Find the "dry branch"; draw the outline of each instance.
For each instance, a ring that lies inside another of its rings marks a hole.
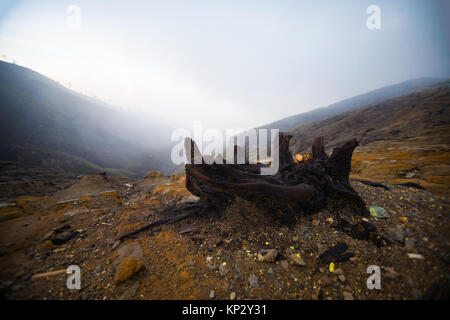
[[[31,279],[36,279],[51,276],[59,275],[64,274],[66,273],[66,269],[63,269],[59,270],[47,272],[36,274],[31,277]]]
[[[208,206],[207,204],[200,202],[196,202],[192,203],[185,203],[177,207],[175,206],[171,206],[159,214],[163,215],[167,213],[172,212],[182,211],[184,212],[178,215],[157,220],[151,223],[147,224],[136,230],[127,233],[120,236],[118,239],[120,241],[126,238],[131,237],[139,233],[153,228],[170,224],[174,223],[189,217],[197,213],[198,210],[205,210]]]

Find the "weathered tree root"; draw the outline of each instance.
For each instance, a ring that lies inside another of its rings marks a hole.
[[[159,214],[163,215],[170,212],[184,211],[184,213],[171,217],[160,219],[149,224],[145,225],[138,229],[127,233],[122,235],[118,239],[120,242],[126,238],[134,236],[144,231],[157,227],[172,224],[179,221],[194,215],[201,211],[206,210],[209,206],[202,202],[195,202],[193,203],[185,203],[175,208],[172,205]],[[157,230],[152,230],[155,232]],[[152,231],[149,233],[152,234]]]
[[[330,157],[325,153],[323,137],[316,138],[312,148],[312,158],[306,163],[295,163],[289,150],[290,135],[280,134],[279,142],[280,166],[279,171],[273,176],[260,175],[260,170],[264,165],[260,163],[254,164],[248,164],[248,158],[245,164],[206,164],[198,148],[193,140],[186,138],[186,149],[191,150],[187,160],[193,163],[196,156],[201,164],[189,164],[185,165],[186,177],[186,187],[193,194],[200,197],[200,201],[193,203],[186,203],[179,206],[175,204],[164,209],[159,215],[163,215],[170,212],[183,211],[181,215],[160,219],[119,237],[119,241],[142,232],[157,227],[174,223],[191,216],[211,207],[223,210],[229,202],[237,197],[254,202],[261,206],[272,209],[283,214],[293,215],[302,212],[310,213],[318,211],[326,207],[328,197],[336,197],[348,200],[349,204],[355,208],[357,214],[367,216],[368,212],[364,201],[351,186],[349,180],[352,153],[358,144],[354,138],[343,145],[334,149]],[[153,234],[156,230],[149,232]]]
[[[390,191],[390,189],[386,186],[384,184],[371,181],[367,180],[363,180],[353,179],[350,181],[356,181],[369,186],[378,188],[382,188],[388,191]]]
[[[192,150],[188,157],[188,163],[185,167],[186,175],[186,187],[193,194],[200,197],[201,201],[212,203],[219,207],[237,197],[252,201],[276,211],[288,212],[293,214],[300,212],[315,212],[325,208],[328,197],[346,198],[349,202],[350,206],[355,208],[356,214],[367,216],[368,212],[364,201],[351,186],[349,180],[352,153],[358,144],[355,138],[334,149],[330,157],[325,153],[323,136],[316,138],[312,146],[312,158],[304,163],[295,163],[289,150],[289,142],[292,136],[281,133],[279,137],[279,157],[280,167],[277,173],[271,176],[260,175],[260,170],[264,165],[260,163],[254,164],[241,164],[220,164],[215,162],[209,165],[203,161],[199,161],[199,151],[194,141],[189,138],[185,140],[186,150]],[[195,157],[200,164],[192,164]]]
[[[390,240],[380,235],[375,225],[369,222],[365,221],[361,221],[354,224],[349,223],[347,220],[338,215],[334,217],[336,217],[337,223],[333,227],[340,231],[345,233],[355,239],[367,241],[372,243],[379,247],[390,244],[391,242]]]

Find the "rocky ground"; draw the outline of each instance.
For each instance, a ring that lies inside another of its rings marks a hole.
[[[106,177],[101,175],[79,177],[68,187],[44,195],[9,197],[0,203],[0,289],[3,297],[9,299],[395,299],[448,298],[450,276],[449,263],[450,234],[448,216],[448,198],[423,190],[402,186],[386,184],[386,188],[370,186],[357,181],[351,182],[366,202],[367,207],[382,206],[390,216],[384,218],[355,216],[352,211],[338,200],[330,202],[326,209],[311,215],[286,219],[238,198],[223,212],[212,211],[204,215],[191,217],[176,223],[141,232],[134,237],[119,241],[119,236],[161,218],[161,210],[171,204],[198,200],[185,189],[185,177],[181,175],[166,177],[152,171],[142,180]],[[81,290],[69,290],[66,286],[67,275],[63,273],[39,277],[40,273],[65,270],[71,264],[81,268]],[[366,283],[370,264],[381,267],[381,289],[368,290]],[[340,252],[329,252],[335,245]]]
[[[75,174],[70,173],[54,168],[47,168],[31,166],[25,166],[14,162],[6,161],[0,161],[0,201],[6,200],[9,198],[16,197],[20,195],[35,196],[44,196],[69,187],[76,181],[77,177]]]

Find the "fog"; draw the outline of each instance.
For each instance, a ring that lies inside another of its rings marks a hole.
[[[329,104],[387,85],[418,77],[450,77],[449,25],[449,4],[445,1],[380,0],[310,1],[69,1],[34,1],[2,1],[0,5],[0,54],[3,60],[11,61],[39,72],[78,92],[100,99],[134,116],[173,127],[192,127],[194,121],[203,121],[204,127],[218,128],[247,129]],[[381,29],[369,30],[366,23],[370,15],[365,11],[372,3],[380,7]]]

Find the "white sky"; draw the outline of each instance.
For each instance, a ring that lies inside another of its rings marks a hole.
[[[202,120],[205,127],[224,128],[250,128],[329,104],[380,87],[413,78],[426,76],[450,77],[448,15],[448,2],[411,0],[273,1],[189,1],[105,1],[101,0],[43,1],[3,1],[0,5],[0,55],[48,76],[75,90],[98,98],[133,113],[174,126],[191,126],[194,120]],[[368,30],[366,8],[374,3],[381,8],[381,30]],[[81,10],[80,29],[71,29],[66,25],[69,15],[66,11],[70,5],[77,5]]]

